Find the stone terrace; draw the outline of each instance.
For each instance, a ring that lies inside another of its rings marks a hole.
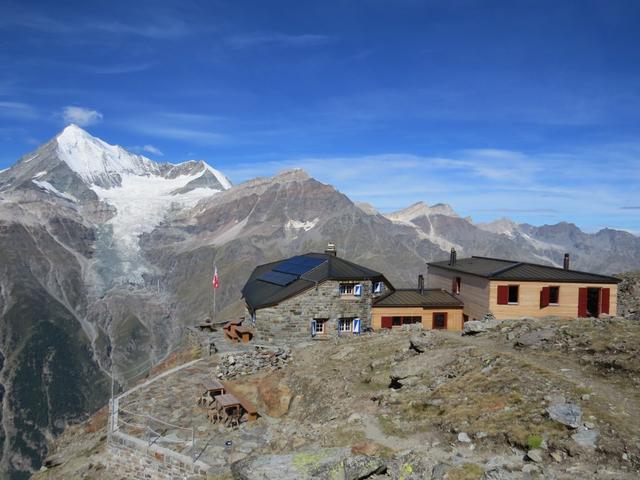
[[[222,470],[237,458],[261,449],[270,439],[267,429],[268,418],[262,417],[251,423],[243,423],[239,428],[234,430],[209,422],[204,408],[197,406],[196,399],[202,392],[201,384],[214,378],[215,367],[219,360],[217,356],[213,356],[169,375],[133,392],[120,400],[118,423],[121,431],[137,438],[147,441],[149,437],[147,425],[158,434],[152,434],[151,442],[160,434],[154,443],[201,461],[213,467],[212,472]],[[195,432],[195,448],[191,448],[192,427]],[[161,422],[173,424],[183,428],[173,428]],[[150,416],[155,419],[146,419],[144,415]],[[230,446],[224,443],[232,441]]]

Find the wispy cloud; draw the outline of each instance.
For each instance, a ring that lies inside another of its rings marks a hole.
[[[7,13],[0,21],[0,29],[22,28],[44,33],[66,35],[81,34],[85,35],[89,33],[101,35],[113,35],[139,37],[150,39],[175,39],[183,37],[195,31],[186,22],[178,18],[170,19],[166,18],[150,19],[143,23],[130,23],[118,21],[81,21],[77,19],[66,19],[62,20],[51,16],[37,15],[31,11]],[[87,40],[95,40],[88,37]]]
[[[73,123],[82,126],[87,126],[92,125],[102,120],[103,116],[99,111],[77,106],[67,106],[62,109],[61,116],[65,123]]]
[[[283,169],[303,168],[320,181],[332,184],[355,200],[369,202],[382,212],[397,210],[420,200],[430,203],[448,202],[464,216],[471,216],[476,220],[489,221],[498,216],[509,216],[520,222],[537,223],[553,223],[565,220],[590,228],[595,227],[593,218],[606,217],[623,225],[628,214],[623,214],[624,210],[640,210],[637,206],[620,207],[626,197],[633,192],[633,185],[621,186],[620,176],[582,179],[574,173],[584,171],[592,158],[585,159],[581,153],[571,152],[529,153],[500,149],[472,149],[452,152],[445,156],[424,156],[409,154],[361,155],[329,157],[303,157],[221,167],[237,183],[259,175],[274,174]],[[627,166],[632,169],[638,163],[628,160]],[[574,182],[567,182],[566,178],[576,178]],[[627,157],[619,152],[620,157]]]
[[[152,154],[158,156],[164,156],[164,153],[158,148],[150,144],[141,146],[137,145],[127,147],[128,150],[139,153],[147,153]]]
[[[179,112],[157,112],[148,115],[132,117],[123,122],[127,127],[139,133],[155,137],[182,141],[188,143],[211,146],[226,143],[231,139],[219,130],[222,118],[213,115]]]
[[[258,47],[267,47],[271,46],[280,47],[291,47],[295,48],[304,47],[310,47],[324,45],[335,41],[334,37],[328,35],[316,34],[287,34],[275,32],[253,32],[255,33],[233,35],[226,38],[225,43],[232,48],[239,49],[244,49]]]
[[[142,150],[144,151],[155,155],[164,156],[164,154],[161,150],[156,147],[152,145],[148,144],[148,145],[143,146]]]
[[[140,133],[161,138],[166,138],[185,141],[205,145],[217,145],[228,141],[228,136],[209,130],[184,127],[177,127],[157,125],[136,125],[133,128]]]
[[[0,101],[0,116],[8,118],[26,120],[36,119],[38,116],[37,110],[32,106],[26,103],[9,101]]]

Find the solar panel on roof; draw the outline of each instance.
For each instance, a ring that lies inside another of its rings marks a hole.
[[[270,271],[263,274],[256,279],[280,286],[286,286],[292,283],[299,278],[297,275],[273,271]]]
[[[294,275],[299,276],[303,274],[307,271],[308,267],[301,265],[293,263],[287,262],[285,261],[273,267],[273,270],[277,272],[281,272]]]
[[[279,263],[272,268],[275,271],[297,275],[302,275],[316,267],[325,261],[326,259],[300,256],[297,256]]]

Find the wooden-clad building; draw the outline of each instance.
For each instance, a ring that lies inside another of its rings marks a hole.
[[[551,316],[574,317],[598,316],[602,314],[617,315],[617,288],[620,278],[569,269],[569,256],[566,254],[563,268],[525,262],[476,256],[459,259],[453,249],[449,260],[428,263],[428,287],[433,288],[445,289],[464,303],[464,319],[482,319],[484,315],[490,312],[498,319]]]
[[[424,289],[422,284],[418,289],[401,289],[395,290],[375,300],[372,309],[372,330],[389,329],[410,324],[421,324],[423,329],[463,330],[463,305],[461,301],[443,289]]]

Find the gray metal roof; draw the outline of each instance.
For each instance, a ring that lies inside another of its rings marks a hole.
[[[564,283],[618,283],[622,280],[615,277],[549,266],[531,263],[484,257],[474,256],[469,258],[458,259],[454,266],[450,265],[449,261],[429,262],[428,265],[449,270],[473,275],[495,280],[518,281],[544,281]]]
[[[329,280],[345,280],[362,281],[366,280],[383,281],[389,288],[393,288],[390,282],[380,273],[333,255],[321,253],[308,253],[302,256],[322,259],[324,262],[288,285],[281,286],[259,280],[260,276],[276,268],[278,264],[289,259],[284,259],[259,266],[255,268],[242,290],[243,296],[248,306],[255,310],[275,305],[308,289],[313,287],[317,284]]]
[[[401,289],[389,293],[375,300],[373,304],[374,307],[428,307],[438,308],[436,307],[462,308],[463,304],[460,300],[448,292],[440,289],[425,289],[422,293],[416,289]]]

